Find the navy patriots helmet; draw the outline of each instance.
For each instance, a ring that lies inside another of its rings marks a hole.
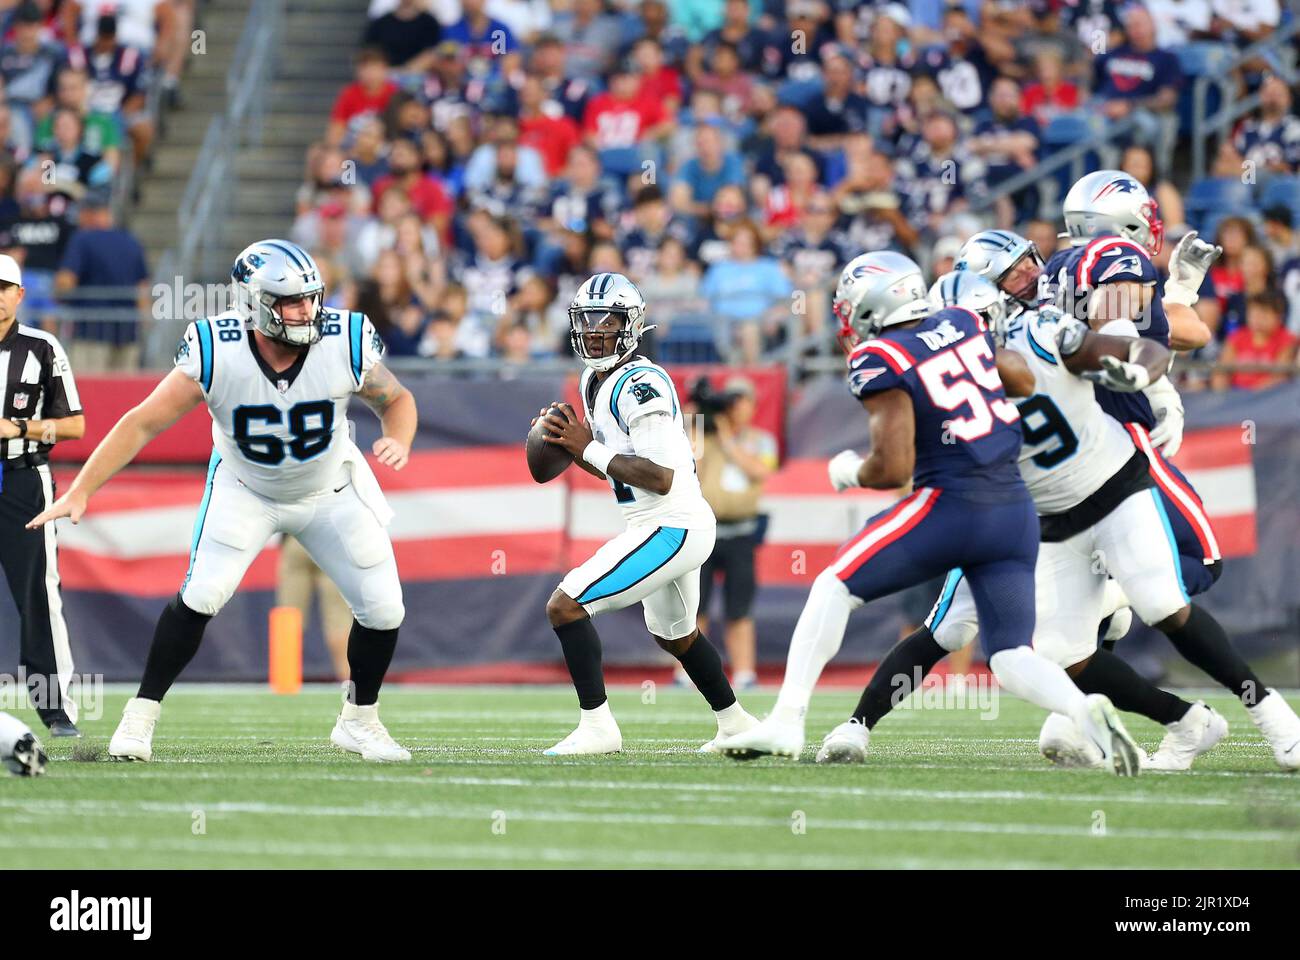
[[[1102,170],[1083,176],[1068,192],[1063,205],[1063,214],[1068,236],[1072,245],[1081,246],[1098,237],[1117,236],[1133,241],[1154,257],[1163,246],[1164,226],[1158,214],[1158,206],[1144,186],[1131,176],[1118,170]]]

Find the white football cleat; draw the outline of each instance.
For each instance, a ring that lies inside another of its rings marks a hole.
[[[1099,694],[1090,694],[1085,697],[1082,709],[1075,719],[1086,739],[1092,742],[1101,751],[1103,764],[1119,776],[1137,776],[1142,766],[1142,753],[1127,731],[1109,698]]]
[[[716,754],[720,752],[717,745],[720,741],[748,730],[758,725],[760,721],[743,709],[737,701],[730,707],[716,713],[718,724],[718,730],[715,737],[698,748],[698,752],[704,754]]]
[[[378,762],[397,762],[408,761],[412,758],[410,752],[396,743],[380,720],[378,714],[378,704],[361,706],[345,701],[330,737],[332,744],[344,750],[359,754],[364,760]]]
[[[837,726],[825,736],[814,761],[818,763],[864,763],[866,759],[870,740],[870,730],[855,717]]]
[[[1248,714],[1272,748],[1277,763],[1286,771],[1300,770],[1300,719],[1286,701],[1273,688],[1267,688],[1267,695],[1253,707],[1248,708]]]
[[[1180,771],[1190,769],[1195,759],[1218,744],[1228,732],[1228,723],[1221,715],[1201,701],[1196,701],[1183,718],[1166,726],[1167,732],[1158,749],[1150,758],[1147,768],[1162,771]]]
[[[1067,768],[1100,768],[1104,764],[1101,750],[1084,736],[1075,722],[1063,714],[1051,713],[1046,719],[1040,731],[1039,742],[1040,753],[1053,764]]]
[[[152,756],[152,736],[161,711],[161,704],[157,701],[136,697],[128,700],[121,719],[110,741],[109,756],[115,760],[149,762]]]
[[[750,760],[769,755],[798,760],[802,751],[805,739],[802,721],[780,721],[774,716],[770,716],[748,730],[717,742],[716,747],[725,755],[736,760]]]
[[[621,751],[622,745],[621,733],[607,702],[591,710],[582,709],[578,727],[563,740],[543,752],[547,756],[594,755],[617,753]]]

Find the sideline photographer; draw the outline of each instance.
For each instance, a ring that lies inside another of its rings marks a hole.
[[[709,605],[716,577],[722,577],[725,626],[724,641],[731,669],[733,687],[740,690],[756,684],[756,636],[751,611],[756,590],[755,553],[765,531],[766,519],[758,510],[765,480],[778,468],[777,438],[752,423],[756,407],[754,384],[744,377],[732,377],[719,393],[702,377],[691,390],[691,399],[700,415],[701,428],[696,435],[699,479],[703,494],[717,517],[716,546],[701,569],[699,618],[700,630],[707,630]]]

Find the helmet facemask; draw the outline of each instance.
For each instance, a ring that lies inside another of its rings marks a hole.
[[[298,298],[273,295],[265,291],[258,294],[258,312],[263,320],[257,327],[266,337],[299,347],[314,344],[323,337],[323,318],[321,313],[323,304],[323,290],[317,290]],[[277,308],[284,300],[304,299],[307,303],[307,318],[303,321],[286,321]]]
[[[608,372],[632,354],[640,343],[640,331],[629,311],[621,308],[580,308],[572,305],[569,310],[571,346],[577,356],[589,367],[598,372]]]
[[[1038,301],[1039,282],[1042,275],[1044,262],[1035,245],[1031,243],[1027,251],[1010,266],[1000,277],[994,278],[994,282],[1002,292],[1027,306],[1035,305]],[[1027,280],[1022,287],[1016,290],[1010,290],[1003,286],[1004,281],[1025,261],[1026,257],[1031,258],[1036,267],[1032,280]]]

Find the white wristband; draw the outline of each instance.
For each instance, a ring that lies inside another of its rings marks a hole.
[[[611,449],[597,441],[593,440],[583,449],[582,459],[603,473],[607,473],[607,469],[610,462],[617,454]]]
[[[1165,302],[1181,304],[1190,307],[1194,305],[1199,299],[1199,292],[1173,282],[1166,282],[1162,297]]]

